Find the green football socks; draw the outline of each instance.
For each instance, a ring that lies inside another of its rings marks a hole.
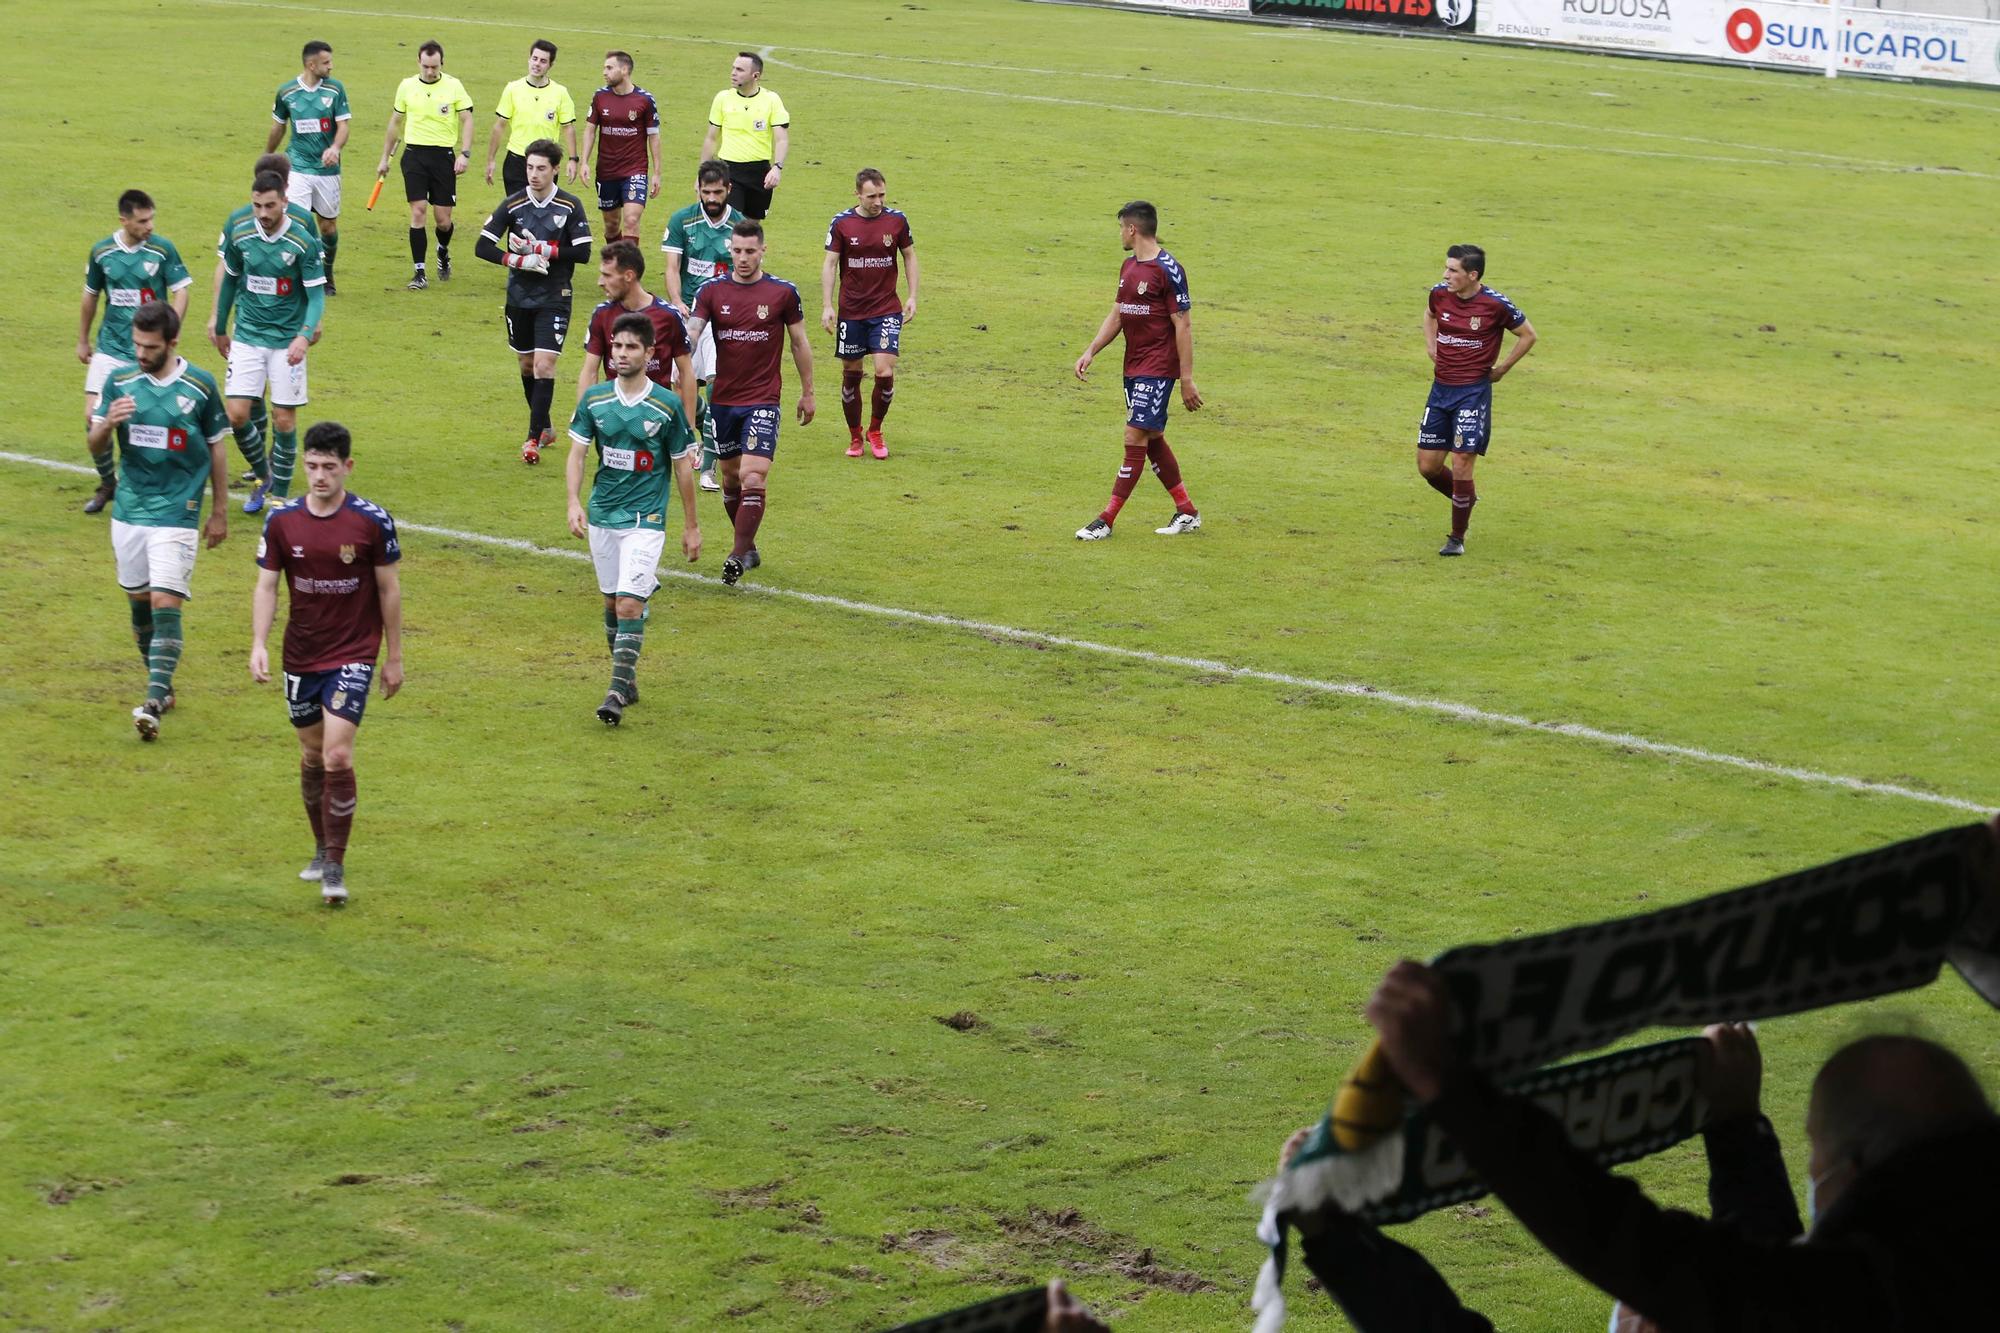
[[[297,436],[295,431],[273,431],[272,436],[273,446],[271,451],[270,464],[271,495],[280,500],[288,497],[295,465]]]
[[[642,647],[645,625],[644,618],[626,620],[621,618],[616,621],[613,641],[611,690],[629,703],[636,686],[636,667]]]
[[[148,703],[162,703],[172,691],[173,676],[183,649],[181,609],[160,607],[151,609],[152,630],[148,653],[149,677],[147,699]]]
[[[150,666],[150,646],[154,632],[154,614],[148,598],[142,597],[138,599],[128,599],[133,632],[141,660]]]

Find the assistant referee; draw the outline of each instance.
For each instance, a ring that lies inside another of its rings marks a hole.
[[[473,133],[473,102],[460,80],[443,72],[444,48],[432,39],[418,47],[419,73],[403,80],[397,91],[377,175],[386,175],[404,123],[407,119],[406,145],[400,163],[410,210],[410,246],[414,268],[409,290],[423,290],[427,285],[425,266],[426,242],[424,227],[426,201],[430,205],[435,223],[440,281],[451,277],[449,248],[457,179],[470,165]]]
[[[777,93],[761,87],[764,59],[753,52],[741,52],[732,62],[730,88],[718,92],[712,103],[701,158],[721,160],[727,166],[731,187],[729,203],[751,219],[765,218],[789,151],[789,115]]]

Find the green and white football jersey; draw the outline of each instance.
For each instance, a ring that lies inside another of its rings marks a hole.
[[[135,358],[130,334],[132,317],[139,306],[153,300],[166,300],[169,294],[191,284],[192,278],[172,242],[157,233],[135,247],[126,245],[121,229],[92,247],[86,270],[84,292],[104,295],[103,313],[95,345],[98,351],[129,361]]]
[[[307,89],[297,77],[278,88],[274,102],[273,119],[289,126],[291,136],[287,152],[294,172],[313,175],[339,175],[340,166],[321,166],[321,154],[333,145],[339,121],[349,119],[351,112],[344,87],[334,78],[323,79],[315,88]]]
[[[323,251],[315,231],[287,215],[284,229],[275,237],[266,235],[253,215],[227,232],[222,257],[226,272],[236,280],[234,338],[258,347],[280,348],[307,331],[308,290],[324,284]]]
[[[212,446],[230,435],[219,386],[211,375],[179,358],[168,377],[158,380],[134,366],[114,373],[105,386],[97,415],[105,416],[116,399],[129,396],[135,403],[134,415],[116,428],[120,465],[112,517],[133,525],[193,528],[200,520],[203,493],[209,482]]]
[[[614,379],[592,386],[579,401],[568,430],[574,441],[595,444],[600,458],[586,510],[590,525],[606,528],[648,528],[664,530],[672,470],[670,463],[698,445],[676,395],[648,379],[645,392],[635,399],[625,399]]]
[[[662,243],[663,251],[678,253],[684,302],[691,305],[696,291],[704,282],[729,271],[732,262],[728,247],[733,227],[745,216],[733,207],[726,207],[723,219],[715,224],[708,220],[700,203],[696,202],[675,212],[670,218]]]
[[[222,258],[231,232],[242,222],[254,226],[253,205],[246,202],[231,213],[218,237],[216,252],[218,258]],[[286,214],[301,223],[314,238],[319,247],[323,264],[324,260],[324,244],[313,215],[304,204],[287,201]]]

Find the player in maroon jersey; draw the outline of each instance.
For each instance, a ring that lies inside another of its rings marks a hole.
[[[656,333],[645,372],[656,384],[676,390],[691,423],[696,421],[697,398],[690,343],[683,318],[676,307],[646,290],[641,283],[645,268],[645,259],[634,241],[620,240],[603,247],[598,284],[608,299],[595,308],[589,322],[584,366],[578,381],[578,397],[608,376],[603,368],[609,363],[612,327],[619,315],[644,312],[652,322]]]
[[[1157,241],[1157,210],[1147,201],[1133,201],[1118,212],[1122,247],[1132,255],[1124,261],[1113,307],[1073,370],[1083,381],[1095,356],[1123,332],[1125,343],[1123,374],[1128,417],[1124,435],[1124,460],[1105,509],[1076,533],[1078,540],[1095,541],[1112,537],[1115,519],[1137,483],[1140,471],[1148,462],[1175,502],[1176,515],[1155,533],[1176,536],[1201,528],[1201,518],[1182,481],[1178,462],[1165,437],[1168,408],[1176,378],[1185,410],[1197,412],[1203,403],[1194,379],[1189,287],[1184,269]]]
[[[271,679],[267,639],[276,617],[280,578],[291,589],[282,658],[287,706],[301,746],[301,789],[316,851],[299,878],[319,882],[326,905],[345,906],[344,857],[357,802],[353,755],[355,737],[375,674],[378,649],[387,646],[380,673],[383,698],[393,697],[402,685],[400,547],[394,520],[384,509],[345,490],[353,466],[350,432],[337,423],[323,420],[307,430],[302,449],[308,492],[268,513],[256,554],[260,572],[254,596],[250,673],[259,684]]]
[[[661,176],[658,107],[652,95],[632,82],[633,58],[628,52],[614,50],[606,54],[604,65],[605,86],[597,90],[590,103],[582,153],[582,179],[589,180],[593,147],[597,152],[597,190],[607,243],[623,236],[637,239],[646,201],[659,191]]]
[[[842,362],[841,402],[852,440],[846,456],[859,458],[864,453],[860,395],[864,358],[872,354],[875,373],[866,443],[878,460],[889,456],[880,428],[893,397],[902,326],[914,316],[918,302],[919,270],[908,220],[902,212],[885,207],[886,184],[881,172],[869,167],[856,174],[857,205],[836,216],[829,225],[822,274],[822,326],[836,337],[836,355]],[[907,269],[909,294],[905,302],[897,299],[898,257]],[[840,287],[836,306],[836,278]]]
[[[723,566],[723,582],[734,585],[746,570],[762,564],[754,541],[766,507],[767,477],[774,457],[781,414],[781,341],[788,340],[801,384],[796,416],[803,427],[815,414],[812,358],[797,287],[763,272],[764,236],[762,225],[747,219],[734,226],[729,242],[732,264],[728,277],[711,279],[697,293],[688,330],[690,341],[698,343],[704,328],[714,328],[717,364],[711,387],[711,407],[725,506],[734,526],[734,546]]]
[[[1418,469],[1428,484],[1452,501],[1451,532],[1437,554],[1448,557],[1463,555],[1466,529],[1475,500],[1474,463],[1487,449],[1491,432],[1492,387],[1535,345],[1537,334],[1523,312],[1508,298],[1482,283],[1486,262],[1484,250],[1476,245],[1449,246],[1442,281],[1430,289],[1424,325],[1426,350],[1434,366],[1434,380],[1419,429]],[[1496,365],[1503,334],[1511,329],[1517,337],[1507,359]]]

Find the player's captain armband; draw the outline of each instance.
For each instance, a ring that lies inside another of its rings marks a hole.
[[[182,452],[186,450],[187,434],[183,430],[157,425],[132,423],[127,426],[127,441],[132,447]]]
[[[246,277],[244,283],[246,289],[251,293],[259,295],[275,295],[280,293],[279,280],[271,276],[251,274]]]
[[[625,471],[650,471],[651,458],[649,454],[642,454],[633,450],[616,448],[604,448],[602,452],[603,466],[609,469]],[[644,462],[639,461],[643,456]]]

